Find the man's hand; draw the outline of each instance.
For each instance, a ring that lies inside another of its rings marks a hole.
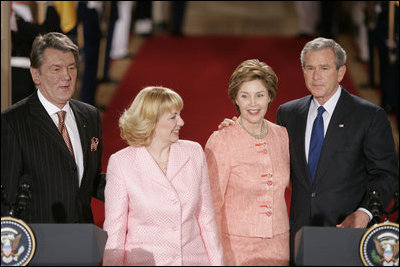
[[[360,210],[358,210],[354,212],[346,217],[343,222],[335,226],[338,228],[366,228],[369,222],[369,215],[364,212]]]
[[[218,126],[218,130],[220,130],[226,127],[233,125],[238,119],[235,115],[232,119],[229,119],[225,118],[223,122],[221,122]]]

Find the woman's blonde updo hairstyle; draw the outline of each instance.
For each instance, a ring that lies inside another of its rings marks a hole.
[[[141,90],[135,98],[131,105],[122,115],[119,120],[120,135],[122,139],[132,146],[143,146],[149,144],[153,135],[156,124],[161,116],[165,113],[173,110],[174,109],[180,111],[183,107],[183,101],[179,94],[168,88],[157,86],[149,86]]]

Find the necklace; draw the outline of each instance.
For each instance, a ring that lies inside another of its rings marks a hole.
[[[156,156],[154,155],[153,154],[149,149],[149,148],[146,147],[147,150],[151,156],[158,166],[163,172],[165,174],[166,174],[168,165],[168,162],[169,158],[168,158],[165,160],[164,161],[158,160]]]
[[[157,164],[161,170],[165,173],[166,173],[168,165],[168,159],[169,161],[168,157],[166,160],[162,161],[160,161],[155,158],[154,158]]]
[[[262,129],[260,134],[255,134],[246,129],[244,125],[243,124],[241,117],[239,117],[238,121],[241,126],[248,134],[257,139],[261,139],[265,137],[267,135],[268,129],[267,124],[263,118],[262,126]]]
[[[163,161],[156,160],[157,163],[160,164],[164,164],[168,162],[168,158],[167,160]]]

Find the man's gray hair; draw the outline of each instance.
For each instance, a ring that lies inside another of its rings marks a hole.
[[[331,48],[334,54],[335,58],[336,69],[338,69],[342,66],[346,64],[347,54],[345,50],[336,42],[332,39],[327,39],[322,37],[318,37],[313,40],[308,42],[304,47],[301,53],[301,64],[304,69],[305,65],[305,57],[308,52],[312,51],[316,51],[328,48]]]

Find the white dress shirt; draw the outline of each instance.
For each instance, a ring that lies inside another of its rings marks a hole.
[[[72,110],[69,105],[68,101],[67,104],[61,109],[66,111],[65,121],[65,125],[67,129],[70,138],[71,144],[73,148],[75,160],[78,172],[79,184],[80,186],[83,175],[84,168],[83,163],[83,154],[81,142],[74,114]],[[37,90],[39,99],[40,101],[55,124],[58,128],[58,119],[57,112],[61,110],[50,102],[41,94],[40,90]]]
[[[313,125],[315,119],[318,113],[318,109],[321,105],[317,102],[315,98],[313,98],[310,104],[308,113],[306,129],[305,138],[305,145],[306,159],[308,163],[308,158],[310,142]],[[333,113],[336,105],[339,99],[341,93],[341,89],[340,85],[338,89],[335,93],[323,106],[325,108],[325,112],[322,114],[324,125],[324,136],[325,136],[327,129]]]

